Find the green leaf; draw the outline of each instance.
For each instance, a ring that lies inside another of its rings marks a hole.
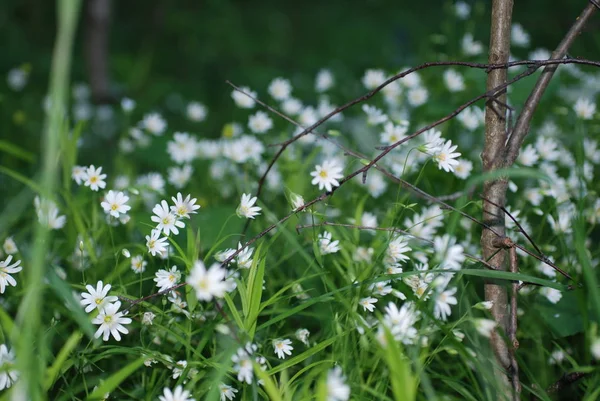
[[[279,390],[275,383],[267,372],[263,371],[260,366],[255,362],[253,362],[254,367],[254,371],[259,379],[263,381],[263,387],[266,392],[269,396],[269,399],[273,401],[283,401]]]
[[[260,310],[260,306],[262,294],[263,281],[266,261],[266,257],[259,261],[259,257],[262,244],[261,243],[256,251],[248,280],[248,314],[246,315],[245,328],[251,339],[253,339],[256,328],[257,320]]]
[[[53,269],[48,269],[47,275],[49,281],[50,287],[60,299],[62,299],[67,309],[71,312],[70,317],[78,324],[81,329],[90,339],[94,339],[94,328],[90,321],[89,317],[76,299],[74,298],[71,287],[57,275]]]
[[[110,393],[126,379],[144,364],[146,357],[141,357],[113,374],[107,379],[98,386],[96,390],[91,393],[86,399],[88,401],[96,401],[103,400],[106,393]]]
[[[46,376],[46,380],[44,386],[45,390],[50,389],[57,379],[65,362],[73,350],[80,342],[83,336],[83,334],[79,331],[74,331],[69,338],[65,343],[59,352],[53,364],[47,369]]]
[[[292,358],[273,368],[268,371],[269,374],[274,374],[289,368],[300,363],[310,357],[318,353],[338,340],[347,333],[344,333],[328,339],[312,347],[300,354]]]
[[[560,338],[570,336],[584,331],[584,325],[581,304],[577,298],[584,295],[583,290],[576,290],[563,292],[562,297],[558,303],[554,304],[550,303],[544,296],[538,296],[535,309],[549,326],[555,338]],[[591,305],[588,305],[588,313],[592,312]]]
[[[35,155],[28,151],[21,148],[13,143],[2,140],[0,140],[0,151],[4,152],[13,156],[17,158],[31,163],[35,161]]]

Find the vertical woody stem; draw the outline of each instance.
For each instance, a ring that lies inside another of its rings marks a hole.
[[[483,258],[500,270],[506,270],[505,251],[500,251],[493,245],[493,241],[497,234],[504,235],[505,231],[505,215],[499,206],[504,206],[506,200],[507,178],[499,178],[494,180],[485,182],[483,196],[493,202],[483,202],[483,221],[496,232],[486,229],[482,231],[481,242]],[[484,172],[490,172],[502,167],[506,141],[507,141],[506,106],[506,90],[495,95],[499,102],[491,101],[486,102],[485,119],[485,143],[482,158]],[[509,332],[509,315],[507,290],[505,286],[490,281],[485,284],[485,296],[487,301],[492,301],[491,313],[497,323],[497,329],[492,333],[491,344],[499,365],[506,370],[511,369],[511,362],[509,346],[504,340],[503,335]],[[509,61],[511,24],[513,0],[493,0],[492,7],[489,55],[489,63],[505,63]],[[507,69],[496,69],[489,72],[487,82],[487,91],[505,83],[507,79]],[[508,387],[507,377],[503,372],[499,372],[499,382]]]

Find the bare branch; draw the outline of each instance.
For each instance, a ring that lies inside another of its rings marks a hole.
[[[527,100],[517,121],[507,144],[503,162],[505,166],[511,166],[518,157],[520,149],[525,138],[529,131],[532,118],[537,107],[554,74],[558,67],[558,64],[545,66],[535,86]],[[587,22],[596,11],[597,6],[594,2],[590,2],[576,20],[564,38],[552,54],[552,59],[560,59],[566,56],[568,50]]]

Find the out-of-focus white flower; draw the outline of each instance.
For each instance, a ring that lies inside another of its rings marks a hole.
[[[205,120],[207,115],[207,110],[206,106],[201,103],[197,102],[189,102],[186,108],[186,115],[189,120],[196,122],[201,122]]]
[[[273,121],[264,111],[258,111],[254,115],[249,116],[248,126],[252,132],[256,133],[261,134],[265,133],[273,127]]]
[[[548,301],[554,304],[558,303],[562,297],[562,293],[558,290],[553,288],[546,287],[542,287],[540,290],[540,294],[548,299]]]
[[[443,73],[444,82],[446,86],[450,92],[459,92],[464,90],[465,88],[464,80],[463,76],[459,73],[452,69],[448,69]]]
[[[334,84],[334,79],[333,75],[330,70],[326,69],[322,69],[317,73],[315,84],[315,88],[317,92],[324,92],[331,88]]]
[[[343,374],[340,366],[337,366],[328,371],[326,383],[327,391],[327,401],[347,401],[350,396],[350,387],[346,383],[346,378]]]
[[[511,34],[511,41],[515,46],[522,47],[528,47],[530,43],[530,37],[528,33],[523,29],[522,25],[516,23],[512,25]]]
[[[226,293],[228,288],[225,281],[227,271],[217,263],[213,264],[208,270],[202,261],[198,260],[194,264],[187,279],[187,283],[195,290],[197,299],[204,301],[209,301],[215,298],[222,298]]]
[[[583,98],[578,98],[573,107],[575,112],[578,117],[584,120],[591,120],[596,112],[596,103],[589,99]]]
[[[473,56],[480,55],[483,51],[483,46],[481,42],[475,41],[473,35],[470,33],[466,33],[462,40],[462,50],[466,55]]]
[[[408,102],[411,106],[416,107],[423,105],[428,99],[428,92],[426,88],[422,87],[416,87],[418,88],[413,88],[409,90],[407,94],[407,98]]]
[[[249,88],[244,86],[240,88],[244,93],[234,89],[231,94],[232,98],[237,106],[241,108],[245,108],[247,109],[255,107],[255,100],[252,98],[256,98],[257,94]],[[247,93],[248,95],[244,94]]]
[[[268,90],[269,94],[276,100],[280,101],[284,101],[290,97],[292,88],[289,80],[279,77],[273,80],[269,85]]]
[[[140,125],[144,129],[152,134],[156,136],[161,136],[164,132],[167,126],[166,122],[159,113],[150,113],[145,115]]]
[[[381,70],[377,69],[368,69],[362,79],[362,82],[366,89],[374,89],[381,85],[386,79],[385,73]]]

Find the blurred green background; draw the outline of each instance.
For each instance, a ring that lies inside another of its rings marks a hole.
[[[391,73],[424,61],[448,59],[465,60],[460,53],[460,40],[465,32],[473,32],[476,39],[487,45],[489,34],[489,1],[466,1],[472,8],[471,17],[463,22],[452,16],[453,1],[416,2],[379,0],[357,1],[350,0],[312,1],[248,1],[236,0],[180,1],[161,0],[157,1],[111,1],[108,68],[110,80],[110,94],[116,99],[126,96],[137,101],[137,107],[127,124],[135,124],[148,111],[162,112],[169,121],[169,131],[188,131],[203,137],[219,137],[224,124],[236,119],[240,112],[233,104],[226,80],[258,90],[259,97],[265,94],[268,83],[278,75],[290,79],[294,88],[294,96],[307,103],[316,103],[314,76],[322,68],[331,68],[338,83],[330,101],[340,104],[365,92],[359,80],[367,68],[381,68]],[[29,152],[36,162],[32,163],[0,153],[0,164],[30,176],[37,171],[37,157],[44,118],[42,104],[48,85],[48,77],[55,31],[55,2],[44,0],[3,0],[0,4],[0,73],[4,78],[0,83],[0,139],[10,141]],[[571,1],[552,4],[539,0],[515,3],[514,17],[531,35],[531,48],[514,50],[519,58],[525,58],[529,51],[540,47],[553,49],[588,1]],[[86,10],[92,2],[84,1],[74,51],[73,82],[87,83],[89,75],[85,60],[87,19]],[[571,55],[594,59],[599,47],[597,29],[600,20],[596,18],[573,47]],[[104,164],[116,152],[116,139],[107,139],[82,149],[83,159],[90,163]],[[209,111],[208,119],[200,125],[188,122],[180,111],[192,99],[206,104]],[[30,68],[29,82],[21,92],[14,92],[6,84],[8,70],[25,64]],[[0,185],[7,191],[20,185],[0,174]],[[485,62],[487,57],[483,54],[473,60]]]

